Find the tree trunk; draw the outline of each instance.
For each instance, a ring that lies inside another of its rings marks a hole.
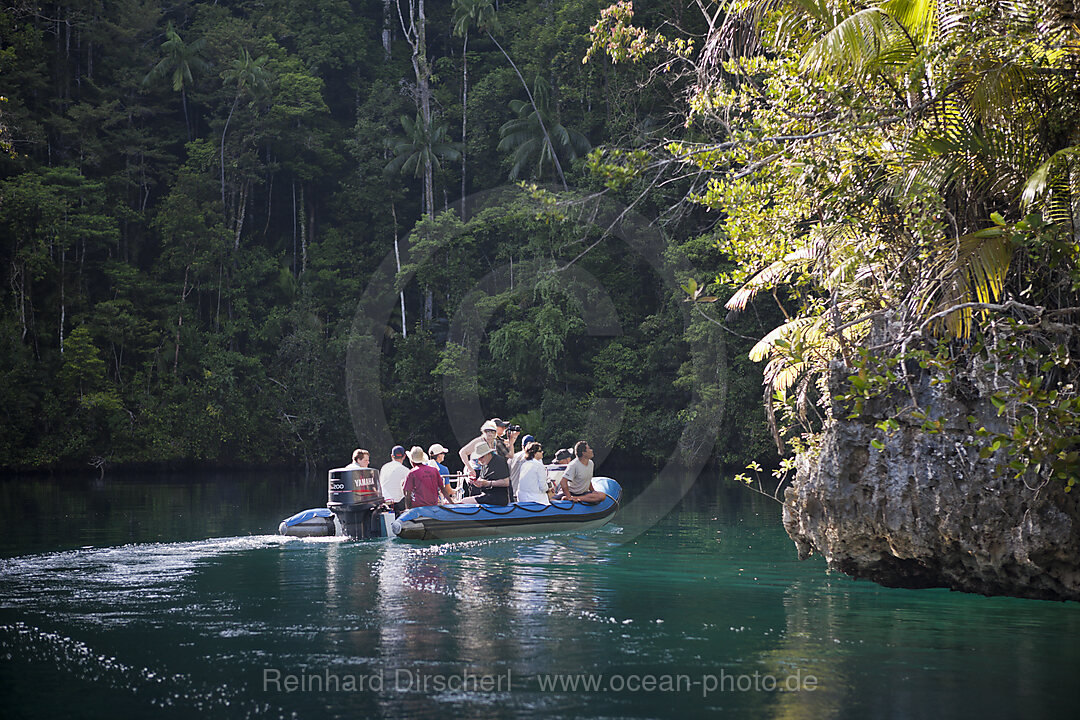
[[[425,161],[424,194],[424,203],[425,205],[424,212],[429,218],[433,218],[434,214],[433,167],[430,156]]]
[[[182,86],[181,89],[182,104],[184,115],[188,142],[192,141],[188,109],[186,101],[186,91]]]
[[[426,25],[425,0],[418,0],[418,11],[416,35],[417,39],[416,49],[414,53],[414,67],[417,75],[421,117],[423,121],[425,137],[430,138],[432,128],[430,80],[431,71],[426,55]],[[433,166],[428,152],[425,162],[425,197],[427,214],[430,219],[434,217]]]
[[[180,336],[183,318],[183,306],[189,292],[187,283],[190,266],[188,266],[185,271],[181,295],[178,310],[178,319],[175,337],[174,366],[173,371],[174,378],[177,374],[178,370],[178,362],[180,347]]]
[[[307,254],[307,231],[305,198],[303,182],[301,183],[300,190],[299,210],[300,214],[299,222],[301,258],[300,275],[303,275],[306,270]]]
[[[462,221],[466,220],[465,214],[466,178],[466,160],[467,148],[466,144],[467,140],[466,132],[467,116],[467,91],[468,87],[467,66],[467,56],[468,32],[466,29],[463,45],[463,88],[462,99],[462,131],[461,140],[462,144],[461,161],[462,168],[461,179],[461,217]]]
[[[219,263],[219,273],[217,283],[217,288],[214,321],[214,327],[215,331],[220,330],[220,311],[222,291],[223,284],[222,280],[224,272],[224,268],[222,263]]]
[[[246,215],[246,207],[249,194],[250,182],[244,182],[241,188],[239,200],[239,206],[236,215],[235,235],[234,246],[234,253],[239,250],[240,241],[242,230]]]
[[[66,314],[66,306],[64,288],[64,275],[66,255],[66,250],[61,249],[61,263],[59,283],[60,287],[60,307],[59,338],[59,345],[60,353],[63,354],[64,350],[64,329]]]
[[[227,120],[223,129],[221,140],[220,161],[220,174],[222,211],[225,213],[227,208],[225,197],[225,180],[224,159],[226,134],[234,112],[240,98],[240,93],[238,92],[231,107]]]
[[[394,240],[394,248],[397,271],[400,273],[401,267],[398,240],[398,229],[396,211],[396,206],[392,203],[391,208],[393,220]],[[403,338],[407,338],[407,331],[405,307],[404,293],[402,288],[400,294],[402,329],[402,334]]]
[[[431,112],[431,94],[430,83],[431,69],[426,56],[426,21],[425,0],[409,0],[409,24],[406,28],[403,16],[401,20],[404,34],[412,49],[411,59],[417,83],[417,105],[423,128],[424,136],[430,139],[432,123]],[[424,212],[431,218],[434,213],[433,167],[429,156],[424,164],[423,192]]]
[[[25,341],[28,332],[26,314],[25,268],[23,264],[12,261],[12,277],[11,281],[12,287],[16,289],[18,296],[19,315],[22,332],[20,338]]]
[[[264,226],[263,234],[266,235],[269,229],[270,220],[272,213],[272,207],[273,187],[275,174],[271,172],[272,173],[268,173],[267,184],[266,222]],[[270,155],[268,151],[267,156],[267,167],[270,167]]]
[[[392,26],[392,13],[391,8],[394,0],[384,0],[383,5],[383,17],[382,44],[384,51],[384,60],[389,60],[391,56]]]
[[[292,207],[293,229],[293,252],[292,271],[295,277],[297,273],[297,221],[296,198],[296,184],[295,177],[292,181]]]

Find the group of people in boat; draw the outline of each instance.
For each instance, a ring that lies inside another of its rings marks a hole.
[[[545,464],[543,445],[530,434],[522,435],[522,427],[494,417],[481,425],[480,435],[461,448],[458,454],[464,466],[463,472],[455,478],[443,462],[449,450],[436,442],[426,452],[418,445],[407,452],[401,444],[392,448],[390,460],[375,472],[382,494],[398,513],[408,508],[448,503],[476,503],[488,505],[507,505],[511,502],[549,504],[554,500],[591,503],[602,501],[606,495],[593,489],[592,482],[594,472],[593,451],[585,439],[578,442],[570,449],[560,449],[554,455],[552,464]],[[357,449],[346,469],[369,468],[371,459],[369,450]],[[454,489],[454,480],[460,481],[460,489]],[[520,450],[515,450],[521,438]]]

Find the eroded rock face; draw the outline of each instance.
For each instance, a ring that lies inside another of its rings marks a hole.
[[[971,414],[988,427],[1001,421],[978,388],[957,398],[931,386],[925,377],[915,389],[921,408],[946,420],[944,433],[927,433],[913,420],[901,420],[901,428],[889,435],[875,428],[876,417],[836,421],[827,429],[817,458],[799,457],[796,482],[786,492],[783,522],[803,559],[815,551],[825,557],[832,568],[888,586],[913,588],[940,587],[991,595],[1080,600],[1080,499],[1056,481],[1031,487],[1008,472],[995,473],[995,458],[980,459],[967,418]],[[873,438],[885,444],[881,451],[870,445]]]

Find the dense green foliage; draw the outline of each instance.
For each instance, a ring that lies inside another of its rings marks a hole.
[[[0,466],[25,468],[138,462],[333,463],[344,459],[358,435],[346,396],[359,302],[384,261],[397,257],[399,306],[377,338],[381,400],[396,443],[455,445],[449,398],[478,395],[479,413],[513,418],[555,447],[587,434],[634,461],[663,463],[690,425],[716,426],[718,456],[725,464],[775,460],[772,442],[806,448],[839,406],[853,417],[870,398],[896,398],[894,419],[916,419],[930,433],[942,426],[908,393],[915,359],[943,386],[994,369],[988,396],[1003,423],[970,433],[1018,475],[1080,480],[1080,336],[1074,323],[1080,306],[1080,39],[1071,3],[1054,0],[823,2],[816,0],[647,3],[539,0],[178,2],[8,4],[0,13],[0,362],[3,368]],[[661,262],[636,254],[590,214],[604,204],[650,220],[662,239]],[[596,333],[588,318],[608,306],[616,329]],[[849,377],[840,398],[829,384],[830,366]]]
[[[911,388],[921,370],[963,400],[995,407],[1003,423],[989,428],[970,416],[970,432],[987,456],[1000,452],[1000,466],[1022,477],[1065,481],[1070,488],[1080,476],[1080,325],[1080,47],[1075,3],[1056,0],[888,0],[878,3],[843,0],[735,0],[711,6],[717,13],[701,50],[688,57],[672,37],[641,27],[629,2],[613,5],[593,29],[592,57],[691,67],[694,89],[687,107],[688,135],[652,145],[652,155],[597,154],[592,163],[615,183],[664,168],[699,177],[688,199],[725,214],[716,242],[734,263],[705,285],[686,288],[702,302],[712,289],[743,284],[726,307],[743,312],[772,292],[787,317],[752,349],[751,358],[765,362],[766,404],[786,419],[787,439],[807,448],[837,408],[829,366],[845,371],[850,393],[840,389],[847,419],[857,419],[869,397],[895,399],[894,416],[878,424],[883,433],[894,431],[901,416],[928,432],[940,431],[943,419],[929,416]]]
[[[630,144],[673,122],[674,86],[641,87],[641,72],[581,63],[603,2],[522,0],[419,3],[415,0],[167,2],[67,0],[55,4],[7,3],[0,12],[0,265],[1,468],[29,468],[140,462],[331,463],[344,461],[357,441],[345,396],[346,358],[355,306],[375,268],[400,239],[406,271],[411,268],[407,244],[431,242],[435,227],[454,234],[454,249],[420,268],[403,288],[406,322],[394,316],[382,341],[383,398],[394,438],[402,444],[453,443],[443,405],[443,384],[451,384],[457,346],[447,334],[464,295],[482,275],[506,263],[545,260],[545,271],[568,266],[587,245],[576,227],[537,216],[520,195],[462,218],[461,197],[507,184],[509,176],[598,190],[579,154],[589,146]],[[613,442],[630,460],[663,461],[694,410],[687,410],[690,346],[703,330],[684,331],[685,305],[655,272],[615,244],[601,242],[573,265],[593,275],[618,308],[620,336],[589,337],[578,308],[558,288],[560,275],[499,297],[480,353],[483,411],[520,421],[555,447],[588,432],[587,407],[598,396],[623,401],[624,419]],[[707,393],[714,406],[747,408],[757,394],[760,374],[745,358],[748,343],[733,337],[725,347],[727,381]],[[728,413],[717,444],[725,462],[767,451],[767,429],[760,413]],[[664,236],[700,267],[716,267],[723,259],[700,232],[707,215],[692,210]],[[660,214],[685,187],[650,190],[637,210]],[[688,3],[667,4],[690,28],[705,28]],[[758,320],[739,320],[743,335],[760,334]],[[665,20],[653,10],[644,16],[659,25]],[[620,197],[637,196],[632,181]]]

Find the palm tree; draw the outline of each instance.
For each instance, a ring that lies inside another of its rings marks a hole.
[[[536,121],[540,131],[547,139],[547,145],[552,144],[545,122],[545,116],[540,110],[532,92],[516,64],[507,52],[495,37],[493,33],[498,31],[498,22],[495,14],[497,7],[491,9],[491,0],[470,0],[470,5],[476,5],[464,17],[460,18],[468,28],[469,23],[475,23],[478,27],[500,51],[511,66],[521,83],[523,88],[536,115]],[[557,174],[564,188],[568,188],[563,170],[558,155],[554,154],[551,158]],[[455,28],[459,21],[455,20]]]
[[[242,97],[247,93],[258,95],[268,90],[271,74],[265,67],[268,57],[263,55],[256,59],[252,57],[246,48],[242,48],[240,57],[235,59],[223,75],[224,84],[235,86],[235,95],[221,137],[220,160],[220,176],[222,208],[226,208],[225,191],[225,178],[224,163],[225,141],[228,128],[234,113]]]
[[[456,160],[460,155],[461,143],[453,142],[448,139],[448,125],[444,123],[426,125],[419,113],[414,120],[402,114],[400,120],[405,136],[390,143],[394,158],[386,165],[386,171],[406,174],[423,180],[423,212],[431,218],[434,214],[434,199],[433,184],[429,170],[436,171],[441,168],[441,159]]]
[[[441,168],[440,158],[455,160],[460,156],[461,144],[449,141],[447,133],[448,127],[446,123],[426,123],[419,113],[414,120],[402,115],[400,120],[405,136],[389,143],[394,156],[385,168],[387,172],[408,174],[423,181],[423,213],[430,218],[434,218],[433,172]],[[432,294],[429,288],[425,302],[425,319],[430,320],[433,304]],[[406,333],[404,295],[402,290],[401,302],[403,337]],[[394,248],[400,272],[400,260],[397,236],[395,229]]]
[[[207,70],[208,62],[201,57],[205,44],[205,38],[201,38],[189,44],[184,42],[171,21],[167,25],[165,33],[166,39],[162,46],[165,55],[143,79],[142,86],[146,87],[166,77],[170,77],[173,91],[181,93],[182,103],[188,140],[191,141],[191,130],[186,100],[186,89],[193,85],[195,75]]]
[[[462,62],[463,79],[462,92],[462,103],[461,162],[462,166],[461,187],[461,216],[465,219],[466,172],[467,116],[468,90],[467,56],[469,36],[469,28],[474,25],[482,30],[496,29],[498,21],[490,0],[453,0],[454,13],[452,22],[454,35],[463,37]]]
[[[509,178],[516,179],[527,167],[535,165],[538,176],[542,176],[546,166],[550,165],[557,170],[562,179],[559,156],[572,160],[588,152],[590,148],[588,140],[579,132],[566,128],[558,122],[551,107],[550,85],[539,75],[535,81],[531,104],[520,100],[511,100],[510,107],[518,117],[503,124],[500,129],[501,139],[497,149],[512,151],[513,166]]]

